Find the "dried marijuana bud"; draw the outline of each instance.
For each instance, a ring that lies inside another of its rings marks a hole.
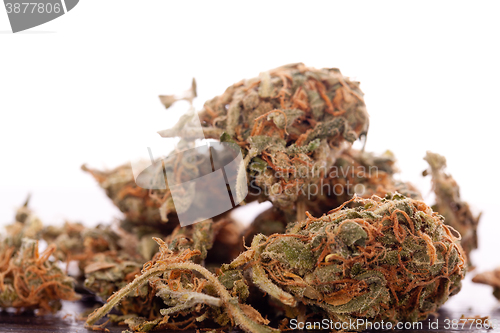
[[[338,154],[361,136],[366,135],[368,128],[368,116],[358,83],[351,81],[342,75],[338,69],[315,69],[306,67],[302,64],[293,64],[262,73],[259,77],[239,82],[228,88],[224,94],[206,102],[199,115],[205,137],[236,144],[242,148],[245,158],[239,172],[237,194],[250,185],[250,194],[245,201],[252,201],[259,197],[263,200],[271,200],[275,206],[290,212],[307,199],[302,189],[304,185],[316,184],[325,176],[325,172],[333,163]],[[183,138],[190,137],[192,129],[178,125],[172,129],[158,132],[164,137],[179,136]],[[246,173],[249,184],[243,180]]]
[[[445,157],[428,151],[424,159],[429,163],[430,169],[424,171],[423,176],[430,174],[432,178],[432,187],[435,193],[436,198],[436,202],[433,209],[445,217],[445,223],[456,229],[462,236],[461,244],[470,262],[470,252],[478,247],[477,233],[477,229],[480,217],[480,213],[478,216],[473,216],[468,204],[460,199],[460,192],[459,187],[453,177],[445,172],[446,165],[446,161]]]
[[[340,207],[320,218],[310,217],[306,220],[289,225],[286,234],[259,235],[254,238],[251,248],[243,253],[230,264],[223,265],[217,277],[191,260],[202,251],[188,248],[175,248],[160,240],[160,254],[144,266],[141,275],[110,298],[107,304],[90,315],[86,325],[90,328],[124,297],[132,291],[146,284],[152,286],[156,296],[162,298],[166,308],[160,310],[162,316],[150,321],[145,318],[130,318],[125,321],[135,331],[178,327],[180,322],[197,327],[208,318],[223,326],[234,324],[249,332],[269,332],[268,322],[252,307],[244,302],[249,294],[249,284],[253,283],[282,306],[289,317],[307,316],[313,310],[322,313],[337,322],[362,318],[373,322],[382,320],[390,322],[423,320],[459,290],[465,273],[465,259],[459,243],[459,235],[451,228],[443,223],[443,218],[422,202],[396,194],[382,199],[378,198],[366,199],[353,198],[359,205],[355,208]],[[247,280],[244,270],[251,270],[251,281]]]
[[[84,287],[102,300],[106,300],[114,293],[131,282],[140,271],[143,264],[149,260],[159,248],[152,241],[151,237],[160,234],[136,235],[130,234],[121,229],[99,226],[85,230],[81,235],[84,246],[84,250],[79,260],[79,266],[83,273],[85,279],[83,283]],[[141,315],[154,314],[155,305],[148,293],[148,288],[138,288],[119,304],[118,309],[124,314],[132,313]]]
[[[317,139],[327,139],[330,147],[337,147],[344,141],[353,142],[368,131],[368,118],[359,84],[344,77],[337,68],[316,69],[306,67],[300,63],[280,67],[270,71],[261,73],[258,77],[242,81],[229,87],[224,94],[206,102],[200,116],[207,137],[218,139],[225,133],[242,145],[247,145],[250,137],[262,135],[279,138],[286,141],[287,146],[293,144],[297,147],[306,146]]]
[[[305,304],[310,309],[320,309],[334,321],[347,321],[361,318],[373,322],[384,320],[393,322],[422,320],[460,290],[465,271],[465,258],[459,243],[460,236],[450,227],[443,223],[443,218],[422,202],[396,194],[382,199],[375,197],[371,199],[351,199],[359,204],[357,208],[342,208],[346,204],[319,218],[310,217],[305,220],[289,225],[285,234],[261,235],[254,237],[251,248],[222,270],[233,270],[247,263],[251,263],[252,280],[255,284],[274,299],[280,301],[287,310],[296,316],[301,312],[299,304]]]
[[[176,220],[176,212],[188,209],[192,212],[205,209],[213,196],[220,197],[222,202],[228,190],[232,190],[240,203],[246,196],[246,201],[270,199],[275,206],[285,211],[292,221],[305,218],[305,203],[311,195],[311,186],[319,184],[339,154],[368,130],[368,116],[358,84],[342,76],[338,69],[315,69],[306,67],[301,63],[278,68],[262,74],[257,78],[243,81],[228,88],[224,94],[207,102],[199,115],[202,122],[200,128],[193,106],[173,128],[158,132],[164,137],[180,137],[181,141],[176,150],[163,159],[156,161],[135,180],[130,166],[122,166],[109,172],[102,172],[82,167],[95,177],[108,195],[127,218],[124,224],[169,228],[158,221]],[[214,138],[225,144],[235,145],[246,156],[232,179],[225,179],[229,184],[236,183],[235,189],[218,188],[208,181],[206,189],[185,187],[173,190],[184,192],[194,191],[186,202],[173,201],[172,190],[173,181],[180,184],[212,173],[213,160],[208,152],[197,147],[196,154],[189,153],[193,148],[192,141],[201,138]],[[196,96],[196,86],[193,80],[193,87],[180,95],[159,96],[167,109],[178,100],[186,100],[191,103]],[[175,176],[167,181],[168,174]]]
[[[82,224],[66,222],[63,227],[58,227],[50,226],[43,229],[41,236],[47,243],[57,245],[57,250],[53,255],[59,260],[65,262],[78,261],[80,270],[84,272],[88,264],[93,261],[95,256],[99,255],[103,255],[108,259],[115,257],[123,258],[123,260],[131,260],[142,263],[150,259],[158,249],[156,243],[150,238],[162,235],[156,232],[135,235],[127,232],[116,225],[105,226],[99,225],[93,228],[86,228]]]
[[[135,227],[152,227],[158,229],[163,229],[166,234],[176,226],[173,223],[169,224],[161,223],[160,208],[164,201],[163,197],[169,192],[166,190],[153,192],[137,185],[130,164],[125,164],[109,171],[102,171],[91,169],[84,165],[82,167],[83,170],[88,172],[96,179],[99,184],[105,191],[107,195],[113,202],[124,214],[126,219],[120,223],[126,229],[131,231]],[[175,215],[171,213],[170,219],[175,219]],[[164,220],[169,220],[165,215]]]
[[[370,198],[374,195],[382,197],[389,193],[397,192],[413,199],[423,199],[418,190],[414,188],[412,184],[396,180],[394,176],[397,171],[395,166],[396,160],[390,150],[381,155],[353,149],[347,149],[337,159],[335,163],[327,172],[324,180],[318,185],[310,185],[310,189],[307,191],[310,195],[303,208],[313,215],[320,216],[350,200],[356,195],[362,198]],[[252,224],[247,229],[244,234],[247,245],[250,245],[254,235],[260,233],[267,235],[274,233],[284,233],[287,223],[294,221],[294,216],[288,215],[274,207],[258,216]],[[305,217],[305,211],[297,215]],[[351,207],[356,203],[350,202]]]
[[[164,158],[156,161],[135,179],[130,164],[126,164],[107,172],[90,169],[85,166],[81,167],[86,171],[90,172],[113,202],[125,215],[126,219],[120,222],[121,227],[128,231],[138,232],[148,228],[168,235],[179,223],[178,212],[190,211],[194,213],[198,211],[204,211],[211,201],[223,201],[228,195],[228,187],[213,187],[214,183],[205,177],[213,172],[212,165],[213,152],[209,151],[208,147],[199,147],[184,151],[179,146],[175,151]],[[175,176],[175,181],[180,184],[195,179],[199,180],[196,188],[188,186],[169,186],[165,174],[171,174]],[[222,164],[231,161],[233,156],[231,149],[217,153],[218,162]],[[175,204],[171,192],[189,190],[189,195],[183,196],[190,199],[185,202],[177,200]],[[224,214],[218,214],[216,219],[222,218]],[[234,179],[227,179],[228,183]]]
[[[112,308],[130,296],[131,292],[143,289],[148,290],[149,298],[163,303],[164,309],[159,310],[161,315],[144,317],[133,314],[116,318],[125,322],[132,330],[141,332],[164,328],[175,329],[197,327],[210,319],[221,326],[228,326],[234,323],[245,330],[251,332],[269,332],[274,331],[263,325],[269,323],[254,309],[250,306],[242,303],[248,295],[248,287],[241,273],[237,271],[223,274],[218,277],[201,265],[196,264],[205,257],[213,242],[212,221],[206,221],[182,228],[178,227],[165,241],[155,238],[160,246],[160,252],[149,262],[144,265],[141,273],[129,284],[111,296],[106,304],[88,317],[86,326],[92,328],[98,320],[108,313]]]
[[[436,204],[431,208],[423,202],[421,194],[410,184],[397,180],[396,159],[390,151],[380,155],[353,149],[351,143],[367,135],[369,120],[359,83],[344,77],[337,68],[313,69],[299,63],[280,67],[232,85],[221,95],[207,101],[199,113],[195,113],[196,82],[183,94],[159,96],[166,109],[178,101],[187,101],[191,107],[172,128],[157,132],[163,137],[180,139],[174,150],[165,156],[148,148],[151,161],[123,165],[107,172],[81,167],[93,176],[125,217],[121,222],[89,228],[79,223],[66,223],[61,227],[45,226],[28,208],[28,200],[17,212],[15,222],[7,227],[7,235],[0,237],[0,308],[37,309],[40,314],[58,311],[62,300],[78,300],[73,279],[57,266],[77,262],[80,273],[75,277],[80,287],[106,303],[88,316],[85,326],[90,329],[105,329],[98,322],[106,315],[114,322],[127,324],[131,331],[144,332],[161,329],[241,329],[247,332],[264,333],[279,332],[272,327],[280,321],[282,328],[290,318],[328,317],[335,323],[362,320],[365,324],[379,322],[421,321],[436,310],[451,296],[459,292],[470,252],[477,247],[477,225],[480,217],[473,216],[466,202],[461,201],[458,186],[451,176],[445,173],[446,160],[442,156],[428,152],[426,157],[436,197]],[[259,215],[245,231],[228,214],[243,201],[270,200],[274,207]],[[472,281],[493,285],[495,296],[500,297],[500,274],[500,269],[476,276]],[[46,240],[48,247],[42,254],[38,254],[38,239]],[[201,148],[199,139],[212,139],[207,144]],[[108,314],[114,307],[120,314]]]
[[[43,227],[41,222],[28,207],[28,201],[17,211],[15,223],[7,227],[7,234],[4,238],[0,234],[0,308],[9,308],[38,310],[39,315],[56,312],[61,308],[61,300],[76,300],[80,298],[74,291],[74,280],[68,276],[58,267],[57,263],[49,260],[50,256],[56,251],[55,245],[50,245],[43,253],[39,254],[38,241],[32,238],[37,238]]]
[[[237,245],[229,242],[234,242],[234,236],[222,241],[216,239],[220,236],[227,236],[231,234],[231,227],[235,223],[227,218],[214,223],[211,219],[190,226],[184,227],[177,226],[174,230],[164,241],[160,238],[143,236],[142,240],[148,239],[156,245],[154,239],[167,246],[171,254],[180,254],[189,251],[198,253],[190,258],[192,262],[199,264],[203,263],[208,267],[222,260],[230,260],[237,256],[227,246],[234,246],[238,249]],[[85,260],[84,268],[85,272],[85,287],[103,300],[107,299],[133,281],[141,272],[142,267],[152,259],[154,262],[159,254],[150,253],[146,259],[131,255],[116,245],[110,244],[98,251]],[[112,317],[113,321],[125,321],[129,322],[151,321],[161,317],[160,310],[164,303],[160,297],[154,297],[158,292],[158,285],[151,283],[146,283],[136,288],[117,304],[117,308],[123,316]],[[128,244],[129,251],[139,251],[139,244],[129,239]],[[220,255],[215,257],[211,254],[213,259],[207,258],[213,247],[220,249],[215,253]],[[102,240],[98,243],[102,246],[107,243]],[[110,245],[114,247],[113,251],[109,250]],[[93,251],[86,251],[86,253],[93,253]],[[224,248],[225,254],[221,254]],[[88,238],[85,244],[89,243]]]
[[[49,261],[49,258],[55,250],[54,246],[49,247],[40,255],[38,251],[38,242],[30,239],[24,238],[19,250],[9,247],[4,243],[0,244],[0,308],[7,308],[11,307],[19,309],[39,309],[38,314],[52,313],[58,311],[61,307],[60,300],[78,300],[79,296],[74,291],[74,280],[66,275],[54,262]]]
[[[140,271],[144,263],[151,259],[158,249],[157,243],[151,238],[157,236],[162,237],[160,233],[134,234],[128,233],[115,224],[110,226],[99,225],[93,228],[85,228],[82,224],[72,223],[65,223],[64,227],[46,227],[42,232],[42,238],[50,244],[57,245],[57,251],[52,255],[68,265],[72,261],[77,261],[81,274],[76,276],[79,286],[102,300],[106,300],[114,293],[131,282]],[[155,305],[148,293],[148,288],[141,288],[132,293],[120,303],[118,309],[124,314],[132,313],[142,315],[154,314]],[[160,312],[156,311],[156,315]]]
[[[20,248],[23,238],[38,239],[40,235],[43,228],[43,223],[35,213],[28,207],[30,198],[29,195],[26,200],[22,206],[18,208],[15,217],[15,222],[5,227],[8,237],[5,238],[4,241],[6,245],[14,247],[18,250]]]

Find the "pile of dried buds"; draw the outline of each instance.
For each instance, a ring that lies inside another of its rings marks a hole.
[[[441,156],[429,152],[425,158],[431,168],[423,173],[431,175],[437,203],[431,208],[423,202],[420,192],[410,184],[397,179],[396,159],[389,150],[380,155],[352,148],[352,143],[367,136],[369,120],[359,83],[350,80],[334,68],[317,70],[298,63],[277,68],[231,86],[221,95],[206,102],[198,115],[193,108],[170,129],[158,132],[162,137],[181,138],[176,151],[154,162],[143,179],[134,177],[131,166],[124,165],[110,171],[99,171],[83,166],[98,182],[112,201],[124,214],[124,219],[115,223],[89,228],[77,223],[66,223],[63,227],[44,226],[24,204],[0,241],[0,308],[37,309],[39,314],[58,311],[62,300],[78,300],[75,290],[92,294],[104,304],[87,317],[86,328],[105,329],[99,321],[106,316],[114,322],[127,324],[130,330],[143,332],[160,329],[242,329],[248,332],[273,332],[285,329],[291,319],[328,318],[334,323],[362,319],[366,323],[423,320],[459,291],[469,262],[467,256],[477,245],[476,229],[480,218],[473,216],[466,202],[461,201],[457,184],[444,170],[447,161]],[[183,154],[183,149],[192,147],[200,132],[207,138],[235,146],[243,159],[223,190],[207,187],[197,191],[187,187],[180,191],[196,192],[197,200],[183,201],[174,198],[177,188],[164,177],[169,172],[179,184],[212,173],[214,162],[209,153],[200,152],[194,157]],[[246,229],[231,218],[230,211],[183,227],[180,213],[226,196],[229,192],[240,203],[270,201],[274,206],[261,214]],[[166,108],[179,100],[191,101],[197,96],[194,80],[191,89],[181,95],[160,96]],[[70,275],[58,266],[77,261],[79,270]],[[38,255],[38,240],[46,241],[48,248]],[[115,308],[120,314],[109,314]]]

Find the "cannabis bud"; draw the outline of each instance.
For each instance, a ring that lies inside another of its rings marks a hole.
[[[430,174],[432,178],[432,187],[436,196],[436,202],[433,209],[444,216],[446,224],[451,226],[457,230],[462,236],[461,244],[470,262],[470,252],[478,247],[477,233],[477,229],[481,214],[477,216],[473,215],[468,204],[461,200],[459,187],[453,177],[445,172],[446,164],[446,158],[436,153],[427,152],[425,159],[428,162],[430,169],[423,171],[424,176]]]
[[[421,194],[410,184],[396,179],[396,159],[390,151],[380,155],[352,148],[352,143],[367,134],[369,121],[359,84],[343,76],[337,68],[313,69],[300,63],[280,67],[232,85],[221,95],[206,102],[200,113],[196,113],[192,103],[197,94],[194,79],[190,89],[179,95],[160,95],[160,100],[167,109],[179,100],[189,101],[191,109],[171,128],[158,132],[162,137],[179,139],[175,150],[161,157],[149,148],[150,162],[123,165],[107,172],[81,167],[94,177],[126,218],[112,225],[87,228],[81,224],[68,222],[61,227],[44,227],[25,205],[18,210],[15,223],[7,227],[7,236],[0,239],[0,308],[39,309],[39,313],[55,312],[60,306],[60,300],[75,300],[73,281],[57,265],[77,261],[80,271],[78,281],[84,289],[107,303],[87,317],[86,328],[105,329],[98,322],[115,307],[120,314],[109,314],[110,321],[127,324],[132,331],[143,332],[159,329],[183,330],[238,327],[246,332],[265,333],[278,332],[268,324],[281,320],[281,328],[291,318],[328,317],[335,323],[361,320],[366,324],[378,322],[420,321],[435,311],[451,296],[459,292],[465,274],[469,252],[477,247],[477,225],[480,217],[473,216],[466,202],[461,201],[458,186],[451,176],[445,173],[446,160],[442,156],[428,152],[426,158],[431,168],[423,174],[431,174],[437,203],[431,208],[423,202]],[[243,201],[269,200],[274,206],[260,215],[244,231],[228,214]],[[493,285],[495,296],[500,295],[499,269],[475,277],[474,281]],[[44,239],[50,246],[39,255],[37,239]],[[200,147],[195,144],[204,138],[219,140]],[[248,242],[244,248],[241,235]]]
[[[74,291],[74,280],[66,275],[57,265],[57,263],[49,261],[49,257],[53,254],[56,248],[53,245],[46,249],[43,253],[39,254],[38,247],[38,241],[31,239],[23,238],[19,249],[7,245],[9,239],[3,240],[0,244],[0,308],[7,308],[12,307],[18,309],[39,309],[38,314],[53,313],[57,311],[61,308],[61,300],[77,300],[80,298]]]
[[[221,186],[214,186],[214,181],[210,177],[213,171],[212,166],[212,160],[218,166],[224,166],[225,171],[240,151],[239,147],[235,149],[228,144],[218,148],[225,149],[209,150],[207,146],[182,150],[181,145],[165,157],[157,160],[135,178],[130,164],[123,165],[109,171],[101,171],[82,166],[84,170],[91,173],[112,201],[125,215],[125,220],[120,222],[121,227],[128,231],[136,231],[140,229],[150,228],[168,235],[178,223],[182,221],[179,214],[184,218],[199,221],[216,216],[220,219],[225,211],[210,215],[203,214],[209,207],[228,198],[228,190],[225,183]],[[232,163],[234,172],[225,172],[229,184],[236,183],[237,163]],[[191,181],[197,178],[196,187]],[[174,194],[178,194],[176,198],[174,205]],[[166,175],[171,175],[168,181]],[[185,148],[189,147],[186,142]]]
[[[125,301],[138,290],[148,290],[149,300],[156,303],[160,300],[164,308],[159,310],[160,314],[143,317],[139,316],[137,312],[132,312],[128,315],[115,318],[119,321],[124,321],[132,330],[144,332],[156,329],[186,329],[190,327],[198,327],[205,321],[211,320],[222,326],[227,326],[235,323],[246,331],[253,332],[271,332],[272,330],[262,325],[269,323],[251,306],[243,303],[249,294],[248,286],[241,272],[237,271],[216,276],[205,267],[197,263],[204,259],[214,243],[212,221],[209,220],[182,228],[178,227],[164,240],[154,238],[160,246],[159,252],[154,256],[152,260],[144,264],[140,275],[136,276],[132,282],[111,296],[103,307],[94,311],[88,318],[86,324],[87,328],[95,328],[94,324],[114,307]]]
[[[131,230],[135,227],[140,226],[149,226],[154,228],[163,229],[167,232],[174,228],[171,224],[167,225],[162,222],[159,209],[163,202],[162,198],[167,192],[165,189],[162,194],[152,193],[147,189],[141,187],[136,183],[130,163],[108,171],[102,171],[89,168],[85,165],[81,166],[83,170],[90,173],[97,181],[106,194],[125,216],[125,220],[121,222],[122,226],[127,230]],[[172,214],[169,218],[175,218]],[[164,220],[168,220],[166,216]]]
[[[290,224],[285,234],[258,235],[253,239],[251,247],[236,258],[232,263],[223,265],[217,276],[191,260],[203,252],[189,247],[175,249],[172,242],[166,243],[158,239],[161,253],[144,266],[142,272],[133,282],[112,296],[104,306],[93,313],[86,322],[91,327],[133,290],[148,283],[167,306],[159,312],[164,316],[149,321],[144,318],[136,318],[126,321],[134,330],[145,331],[179,324],[170,318],[175,314],[183,314],[200,322],[210,318],[220,325],[225,326],[232,322],[247,332],[271,332],[268,322],[252,307],[245,303],[251,282],[281,305],[288,317],[302,317],[322,313],[336,322],[362,319],[374,322],[383,320],[393,322],[422,320],[460,290],[466,263],[459,241],[460,235],[452,228],[443,223],[443,218],[422,202],[396,194],[383,198],[361,199],[354,197],[357,208],[344,208],[345,204],[320,218],[309,217],[305,220]],[[250,275],[245,274],[244,270],[250,270]]]
[[[43,225],[39,218],[28,208],[29,196],[24,205],[17,210],[15,222],[6,227],[8,233],[4,236],[0,235],[0,308],[15,307],[18,311],[24,309],[38,310],[38,314],[53,313],[61,308],[61,300],[76,300],[80,298],[74,291],[74,280],[68,276],[58,267],[57,263],[48,259],[56,252],[56,247],[53,243],[40,255],[37,240],[43,229]]]
[[[452,228],[443,223],[443,218],[422,202],[394,194],[382,199],[375,197],[371,199],[352,198],[359,206],[355,208],[336,208],[330,214],[317,218],[311,217],[289,225],[285,234],[261,235],[254,237],[251,248],[223,269],[230,270],[250,261],[253,282],[262,290],[288,308],[295,308],[295,316],[300,310],[299,303],[321,310],[335,322],[361,318],[371,321],[417,321],[425,319],[429,313],[436,311],[450,296],[455,294],[461,289],[461,281],[464,277],[466,261],[459,243],[460,235]]]
[[[422,199],[421,194],[412,184],[395,179],[395,173],[398,171],[395,166],[396,160],[392,152],[388,151],[380,155],[360,150],[348,149],[341,153],[336,160],[335,164],[328,170],[321,185],[311,190],[310,195],[303,208],[313,215],[320,216],[333,208],[341,206],[345,202],[351,200],[355,195],[362,198],[370,198],[374,195],[382,197],[389,193],[397,192],[413,199]],[[265,235],[284,232],[287,224],[294,221],[293,217],[280,211],[273,207],[259,215],[245,232],[244,236],[248,246],[254,235],[261,233]],[[305,217],[305,211],[297,214]],[[351,201],[350,206],[355,205]]]
[[[241,148],[245,157],[238,176],[236,193],[240,193],[250,184],[248,202],[256,199],[269,200],[278,208],[289,211],[293,211],[297,202],[303,202],[308,194],[303,192],[311,184],[317,184],[325,176],[325,172],[335,160],[336,156],[362,135],[366,135],[368,128],[368,117],[359,84],[343,76],[338,69],[315,69],[306,67],[302,64],[293,64],[262,73],[259,77],[239,82],[228,88],[225,93],[205,103],[199,115],[205,137],[236,144]],[[191,136],[192,128],[178,124],[172,129],[158,132],[164,137],[178,136],[186,138]]]

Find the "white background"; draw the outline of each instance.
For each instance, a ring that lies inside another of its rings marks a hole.
[[[483,214],[479,231],[481,246],[473,255],[479,272],[500,265],[499,247],[500,222],[497,214],[500,184],[498,173],[500,47],[500,2],[361,2],[236,2],[104,1],[83,0],[69,13],[51,22],[22,33],[11,34],[6,12],[0,7],[0,224],[11,223],[15,209],[28,193],[32,194],[32,206],[45,223],[62,223],[65,219],[93,225],[121,217],[91,177],[80,170],[82,163],[99,168],[111,168],[136,157],[136,148],[160,130],[171,126],[188,105],[181,103],[166,111],[159,102],[157,95],[183,92],[193,76],[198,83],[197,110],[208,99],[220,94],[230,85],[242,79],[256,76],[259,72],[292,62],[302,62],[311,67],[339,67],[343,74],[360,81],[371,119],[367,150],[381,152],[390,149],[398,156],[402,179],[414,182],[432,203],[429,180],[420,176],[426,164],[422,159],[427,149],[447,156],[450,171],[461,186],[462,197]],[[487,311],[496,304],[489,287],[466,283],[463,291],[448,306],[462,306],[469,303],[476,311]]]

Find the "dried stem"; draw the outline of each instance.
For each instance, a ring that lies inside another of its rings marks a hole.
[[[94,311],[88,318],[85,324],[87,328],[91,328],[98,320],[102,318],[125,297],[132,291],[150,278],[161,274],[168,270],[181,269],[196,271],[201,274],[214,286],[222,301],[231,316],[239,327],[248,332],[276,332],[278,331],[255,322],[246,315],[238,305],[238,300],[230,295],[223,285],[218,280],[214,275],[205,268],[197,264],[189,262],[184,263],[160,263],[152,267],[138,277],[131,283],[119,291],[109,298],[107,303],[100,308]]]

